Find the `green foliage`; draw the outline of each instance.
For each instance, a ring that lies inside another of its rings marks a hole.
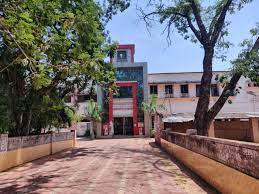
[[[68,120],[69,125],[70,125],[71,127],[72,123],[79,122],[81,121],[81,116],[75,112],[75,111],[72,107],[68,106],[65,106],[64,110],[65,112],[65,114]]]
[[[86,109],[87,115],[85,116],[89,116],[91,120],[97,121],[101,121],[101,109],[99,105],[98,107],[98,104],[92,99],[88,101],[87,100],[87,105]]]
[[[158,99],[157,95],[152,94],[150,98],[150,99],[149,103],[145,103],[145,102],[142,103],[142,107],[143,111],[148,113],[148,114],[152,115],[156,114],[159,110],[165,110],[165,107],[162,105],[158,105],[157,102],[157,97]]]
[[[105,0],[103,3],[104,20],[106,22],[107,22],[112,19],[112,16],[116,14],[117,14],[118,11],[122,12],[126,10],[130,5],[130,0]]]
[[[251,35],[251,39],[245,39],[240,45],[242,49],[240,53],[236,59],[230,62],[233,64],[231,71],[224,74],[220,76],[216,75],[216,81],[217,81],[221,84],[223,88],[229,84],[230,79],[233,75],[237,73],[249,78],[253,81],[259,83],[259,56],[258,47],[257,49],[253,49],[257,40],[259,36],[259,24],[257,24],[256,27],[250,30]],[[233,91],[229,91],[231,96],[233,95],[237,95],[242,88],[238,87]]]
[[[5,80],[1,79],[1,74],[0,77],[0,95],[0,114],[0,133],[6,133],[9,126],[12,126],[12,121],[10,117],[10,111],[8,107],[9,101],[7,94],[7,88],[5,86],[4,81]]]
[[[150,129],[150,133],[151,131],[150,135],[151,133],[150,137],[153,138],[155,137],[155,134],[156,130],[154,129]]]
[[[93,0],[74,0],[70,1],[64,0],[0,0],[0,77],[6,82],[3,82],[8,99],[8,103],[5,103],[10,114],[10,122],[4,125],[5,130],[10,129],[14,134],[27,134],[36,128],[38,129],[44,126],[58,126],[63,117],[57,116],[62,112],[67,113],[69,122],[74,119],[71,113],[62,103],[62,99],[68,94],[74,92],[75,88],[80,91],[92,84],[97,84],[105,88],[115,81],[115,72],[112,65],[102,60],[114,49],[114,44],[109,45],[105,25],[118,10],[122,11],[128,7],[126,1],[110,1],[105,5],[102,6]],[[4,118],[5,113],[1,112],[0,118]],[[5,97],[1,94],[1,98]]]
[[[250,45],[239,55],[238,59],[233,62],[234,66],[234,70],[230,79],[226,77],[216,78],[226,86],[221,95],[211,108],[210,105],[210,90],[213,73],[213,59],[218,58],[226,61],[226,51],[230,48],[231,44],[227,39],[229,32],[228,28],[230,23],[226,18],[228,14],[232,14],[241,9],[253,0],[220,0],[207,2],[198,0],[178,0],[172,1],[152,0],[148,2],[147,10],[152,12],[146,13],[146,11],[141,8],[139,8],[142,18],[146,23],[147,27],[151,27],[152,22],[159,20],[159,22],[165,26],[164,32],[167,32],[167,37],[170,45],[171,41],[170,36],[174,29],[186,39],[190,39],[192,42],[199,43],[204,50],[203,65],[203,73],[201,81],[201,93],[197,105],[195,116],[194,125],[198,131],[198,134],[203,135],[207,134],[208,127],[227,101],[228,97],[239,92],[236,86],[239,80],[242,75],[248,76],[253,80],[258,81],[258,49],[251,49],[251,41],[245,41],[244,45]],[[259,29],[252,29],[252,34],[256,35]],[[259,40],[257,35],[256,45],[259,47]]]
[[[233,66],[232,73],[241,72],[245,77],[249,77],[252,81],[259,83],[259,58],[258,45],[255,45],[256,40],[258,43],[259,31],[259,23],[257,23],[256,27],[250,30],[251,35],[252,35],[250,39],[245,39],[240,45],[242,48],[242,50],[238,56],[238,58],[233,61],[232,62]],[[258,48],[253,48],[255,46]]]
[[[54,96],[50,97],[51,96],[43,96],[41,100],[33,105],[31,107],[33,111],[32,112],[33,118],[31,122],[31,127],[35,134],[36,133],[40,133],[42,128],[48,128],[55,127],[57,128],[68,127],[72,125],[72,123],[76,122],[80,120],[80,117],[78,116],[73,108],[66,105],[63,100]],[[12,131],[9,132],[12,134]]]

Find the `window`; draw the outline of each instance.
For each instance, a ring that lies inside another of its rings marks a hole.
[[[88,95],[78,95],[77,98],[77,102],[80,102],[78,103],[83,102],[87,102],[85,101],[90,100],[90,96]]]
[[[165,85],[165,94],[173,94],[173,86],[171,85]]]
[[[123,87],[119,87],[118,94],[118,95],[113,96],[116,98],[131,98],[133,97],[132,92],[132,87],[130,86],[121,86]]]
[[[212,84],[211,87],[211,96],[219,96],[219,93],[217,84]]]
[[[137,81],[137,107],[138,115],[137,113],[138,118],[138,122],[144,122],[144,112],[142,109],[142,103],[144,100],[144,84],[143,67],[141,66],[132,66],[130,67],[117,67],[116,70],[116,77],[117,81]]]
[[[125,51],[117,51],[117,61],[120,62],[126,62],[127,60],[127,52]]]
[[[198,84],[196,86],[196,97],[200,97],[201,93],[201,86],[202,85]]]
[[[188,94],[189,93],[188,88],[188,84],[184,84],[186,85],[181,85],[181,93],[184,94]]]
[[[151,85],[150,88],[150,94],[158,94],[157,85]]]

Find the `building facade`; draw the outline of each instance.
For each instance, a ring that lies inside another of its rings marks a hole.
[[[199,95],[200,81],[202,76],[202,72],[185,72],[181,73],[160,73],[148,74],[149,96],[153,94],[158,95],[158,104],[162,104],[165,108],[165,110],[162,110],[164,115],[169,115],[181,113],[195,113]],[[234,96],[229,97],[229,101],[224,106],[221,111],[221,113],[231,113],[254,112],[259,112],[259,86],[251,82],[248,78],[242,77],[239,81],[237,87],[239,89],[239,93],[232,95]],[[222,92],[224,87],[215,79],[229,72],[221,71],[215,71],[213,74],[211,89],[210,107],[214,104]]]
[[[153,123],[153,119],[148,117],[148,113],[143,112],[142,107],[142,102],[147,102],[151,95],[154,94],[158,96],[158,104],[163,105],[164,109],[160,111],[165,117],[180,114],[194,114],[196,109],[197,104],[200,93],[200,83],[202,72],[165,73],[155,73],[147,74],[148,68],[146,62],[135,62],[134,56],[135,54],[135,45],[119,45],[114,56],[111,60],[116,70],[116,84],[118,88],[117,93],[107,93],[97,86],[96,95],[96,99],[103,112],[103,120],[98,126],[95,131],[97,137],[130,136],[150,136],[150,128],[154,128]],[[220,113],[248,113],[250,112],[259,113],[259,86],[251,82],[248,78],[242,77],[239,81],[237,87],[239,90],[239,94],[233,94],[229,99],[222,109]],[[75,103],[77,111],[83,119],[77,126],[78,135],[85,135],[85,129],[90,129],[90,122],[83,116],[86,115],[87,102],[89,99],[87,88],[85,91],[79,94],[72,94],[67,101],[72,107]],[[215,71],[213,75],[211,90],[210,107],[214,104],[222,92],[224,87],[215,79],[229,72]]]
[[[108,105],[106,110],[108,113],[108,121],[103,121],[101,136],[147,136],[149,135],[148,126],[147,128],[148,119],[147,114],[143,112],[142,107],[142,103],[148,99],[147,69],[147,62],[135,62],[134,59],[135,49],[135,45],[119,45],[115,53],[115,56],[111,60],[115,67],[116,71],[116,83],[118,90],[116,94],[110,92],[107,96],[101,91],[99,89],[98,95],[103,97],[99,99],[99,104],[102,104],[103,108],[108,96]]]

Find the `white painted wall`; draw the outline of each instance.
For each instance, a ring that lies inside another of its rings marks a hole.
[[[113,98],[113,116],[116,117],[133,117],[133,99],[131,98]]]
[[[117,59],[117,52],[114,53],[113,63],[116,65],[116,64],[120,64],[121,65],[131,63],[131,50],[129,49],[117,49],[117,51],[126,51],[127,55],[127,61],[123,62],[118,62]]]
[[[198,72],[191,72],[187,73],[176,73],[154,74],[149,74],[148,79],[149,85],[158,85],[158,104],[163,104],[166,109],[163,114],[169,115],[173,113],[194,113],[197,105],[198,99],[196,96],[196,84],[199,84],[201,79],[202,73]],[[231,103],[226,103],[221,111],[222,113],[227,112],[259,112],[259,87],[248,87],[249,79],[242,77],[238,83],[238,87],[241,86],[240,93],[236,96],[230,97]],[[189,98],[182,98],[181,96],[180,85],[188,83],[189,87]],[[173,85],[174,98],[165,98],[165,85],[169,84]],[[214,84],[218,84],[219,94],[221,94],[223,89],[220,84],[216,82],[215,77],[217,74],[221,75],[227,72],[214,72],[214,76],[212,82]],[[210,107],[217,101],[218,97],[211,97]],[[249,92],[253,94],[252,96]]]
[[[77,136],[80,137],[81,136],[85,136],[86,131],[89,130],[90,130],[90,128],[91,122],[78,122],[77,125],[77,129],[76,133],[77,131]]]

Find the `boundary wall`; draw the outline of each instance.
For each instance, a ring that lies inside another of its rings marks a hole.
[[[249,143],[238,141],[192,135],[183,134],[181,133],[160,131],[160,135],[157,135],[156,142],[168,153],[173,156],[215,188],[222,193],[245,194],[259,194],[259,145],[255,143]],[[161,137],[159,142],[159,136]]]
[[[64,132],[47,134],[39,135],[28,136],[14,137],[10,137],[6,134],[0,134],[0,172],[36,159],[46,156],[68,149],[75,147],[75,130],[70,132]]]

